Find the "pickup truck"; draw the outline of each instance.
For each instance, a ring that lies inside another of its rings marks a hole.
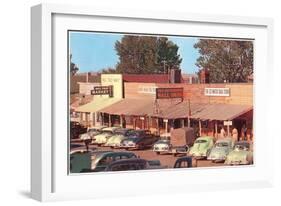
[[[196,138],[195,132],[193,128],[187,127],[183,127],[185,128],[179,128],[171,131],[170,146],[171,144],[169,153],[173,154],[175,156],[179,154],[187,154],[189,151],[190,146],[192,145]]]

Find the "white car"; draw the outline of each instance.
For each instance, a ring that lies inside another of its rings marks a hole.
[[[166,139],[162,140],[164,139],[161,140],[158,140],[153,146],[153,151],[157,153],[158,154],[160,154],[162,152],[166,153],[167,151],[168,153],[171,147],[170,140]]]

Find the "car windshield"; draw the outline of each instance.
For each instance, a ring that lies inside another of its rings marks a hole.
[[[215,144],[215,147],[228,147],[229,146],[227,142],[219,142]]]
[[[202,143],[207,143],[207,140],[201,139],[197,140],[194,142],[199,144]]]
[[[89,129],[88,132],[95,132],[99,130],[93,128],[91,129]]]
[[[134,132],[130,134],[129,137],[132,138],[138,138],[141,134],[138,132]]]
[[[112,134],[112,131],[103,131],[102,134]]]
[[[120,129],[116,130],[114,133],[117,135],[125,135],[128,131],[129,130],[123,129],[118,130]]]
[[[245,151],[250,150],[248,149],[250,148],[245,145],[237,144],[239,145],[235,145],[234,149],[239,151],[243,151],[244,150]]]
[[[166,144],[170,141],[168,140],[161,140],[157,141],[158,144],[165,143]]]

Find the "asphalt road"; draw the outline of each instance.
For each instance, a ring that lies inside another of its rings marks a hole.
[[[162,154],[158,155],[150,149],[146,149],[148,150],[128,150],[134,153],[141,158],[148,160],[158,160],[160,161],[162,166],[166,166],[168,168],[173,168],[175,162],[177,158],[185,155],[179,155],[175,157],[173,155],[169,154]],[[193,164],[193,166],[196,167],[213,167],[224,166],[224,164],[222,163],[213,163],[212,161],[204,160],[197,160],[197,163],[194,159]],[[121,149],[112,149],[108,147],[99,147],[95,145],[90,145],[89,148],[95,150],[100,150],[125,151],[127,150]],[[84,143],[78,141],[76,142],[72,142],[71,145],[71,149],[85,149],[85,147]]]

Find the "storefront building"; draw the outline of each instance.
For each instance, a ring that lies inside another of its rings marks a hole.
[[[231,136],[231,131],[234,127],[238,130],[239,138],[248,139],[253,139],[253,84],[174,84],[138,83],[126,82],[124,85],[124,98],[108,107],[101,109],[100,112],[110,120],[110,126],[117,125],[139,129],[148,129],[157,134],[169,133],[172,129],[186,126],[190,126],[195,128],[199,135],[209,135],[218,138],[222,127],[226,132],[227,136]],[[180,90],[182,90],[182,97],[175,94]],[[159,91],[162,91],[162,96],[159,97]]]

